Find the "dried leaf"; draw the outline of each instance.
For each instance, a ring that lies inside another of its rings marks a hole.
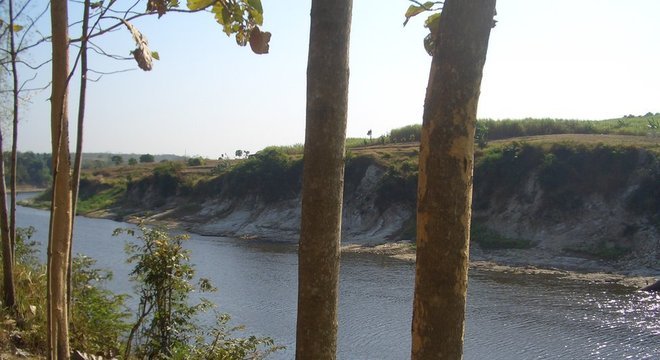
[[[131,53],[134,57],[140,68],[145,71],[150,71],[153,66],[153,56],[148,46],[148,42],[145,36],[131,24],[124,20],[121,20],[131,33],[136,43],[137,47],[135,50],[131,51]]]
[[[169,0],[148,0],[147,5],[147,12],[157,12],[159,18],[164,15],[167,11],[169,3]]]
[[[267,54],[269,51],[269,42],[271,38],[271,32],[262,32],[256,25],[250,32],[249,40],[250,46],[253,52],[257,54]]]

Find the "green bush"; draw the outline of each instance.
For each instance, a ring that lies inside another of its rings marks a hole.
[[[196,287],[192,282],[195,275],[194,265],[190,264],[190,251],[183,248],[183,242],[187,239],[186,235],[171,236],[164,228],[149,228],[140,223],[137,243],[129,243],[126,247],[128,262],[135,265],[130,277],[135,282],[139,298],[139,304],[136,316],[136,322],[129,333],[123,358],[128,359],[132,356],[142,359],[258,359],[280,348],[273,345],[272,339],[254,337],[234,338],[230,335],[237,329],[226,327],[230,317],[226,314],[218,315],[216,326],[205,328],[198,324],[198,315],[210,309],[213,304],[202,298],[199,303],[191,304],[190,295],[195,291],[206,292],[215,290],[208,280],[202,278]],[[135,236],[135,231],[131,229],[117,229],[114,234],[125,232]]]
[[[271,148],[267,150],[261,151],[237,165],[220,179],[223,194],[232,197],[240,197],[250,194],[259,195],[266,203],[295,197],[301,189],[302,167],[302,160],[293,160],[286,154],[275,148]]]
[[[123,303],[125,296],[113,294],[105,288],[105,283],[111,278],[111,273],[94,267],[95,261],[86,257],[78,257],[74,260],[72,279],[71,336],[71,347],[75,349],[110,357],[117,354],[121,346],[121,340],[127,329],[125,308]],[[45,354],[47,341],[46,326],[46,268],[38,259],[37,243],[31,240],[35,228],[31,228],[17,228],[16,249],[15,281],[18,301],[16,314],[3,313],[3,318],[7,319],[16,317],[19,321],[14,322],[6,321],[5,325],[12,324],[16,327],[9,330],[19,335],[23,348],[35,354]]]

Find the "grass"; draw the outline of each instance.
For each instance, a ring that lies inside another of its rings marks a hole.
[[[110,188],[99,192],[85,199],[80,198],[77,204],[77,212],[80,214],[84,214],[99,210],[110,208],[125,194],[126,188],[126,184],[117,184]]]

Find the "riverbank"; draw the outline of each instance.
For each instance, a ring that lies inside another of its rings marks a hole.
[[[549,252],[541,253],[535,249],[535,255],[531,255],[525,250],[516,250],[496,251],[492,253],[486,253],[479,249],[472,249],[470,256],[470,269],[516,274],[541,275],[550,275],[562,278],[586,282],[592,284],[613,284],[640,289],[654,283],[659,275],[651,269],[635,269],[618,273],[616,269],[601,262],[576,257],[558,256]],[[376,254],[414,263],[416,258],[415,248],[411,242],[407,241],[394,242],[371,246],[367,246],[355,244],[342,245],[341,251],[347,253],[367,253]],[[520,259],[525,259],[526,263],[522,263]],[[554,258],[554,262],[549,260]]]
[[[536,275],[549,275],[596,284],[613,284],[640,289],[654,283],[660,276],[660,270],[643,266],[633,261],[614,264],[610,261],[573,256],[547,249],[532,248],[528,249],[514,249],[484,250],[473,243],[470,254],[470,268],[485,271],[491,271],[504,273]],[[416,249],[412,241],[405,240],[374,245],[364,241],[359,241],[355,243],[347,243],[341,246],[342,253],[366,253],[384,256],[403,261],[414,263],[416,259]],[[128,217],[121,220],[136,224],[143,220],[151,224],[156,224],[205,236],[215,236],[211,234],[195,232],[196,227],[192,224],[170,218],[165,214],[153,214],[148,218]],[[85,216],[94,218],[117,219],[116,215],[107,211],[98,211]],[[245,240],[264,240],[257,237],[238,237]]]

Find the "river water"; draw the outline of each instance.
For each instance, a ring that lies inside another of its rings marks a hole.
[[[465,341],[465,359],[660,359],[660,295],[643,293],[619,286],[591,284],[541,275],[517,275],[479,271],[470,271]],[[287,349],[271,355],[271,359],[293,359],[295,351],[295,315],[297,300],[297,261],[296,246],[289,244],[269,243],[193,235],[187,244],[200,276],[209,278],[220,290],[208,297],[218,305],[220,311],[230,313],[234,323],[246,325],[246,333],[271,337]],[[371,254],[342,254],[341,268],[338,358],[343,359],[407,359],[410,352],[410,325],[414,275],[414,265]],[[73,250],[97,259],[99,267],[110,269],[116,275],[108,287],[115,292],[131,293],[131,286],[128,280],[129,265],[125,263],[124,245],[128,237],[111,237],[114,228],[131,226],[115,221],[77,217]],[[35,238],[44,248],[47,241],[49,213],[42,210],[18,207],[18,226],[33,226],[38,230]]]

